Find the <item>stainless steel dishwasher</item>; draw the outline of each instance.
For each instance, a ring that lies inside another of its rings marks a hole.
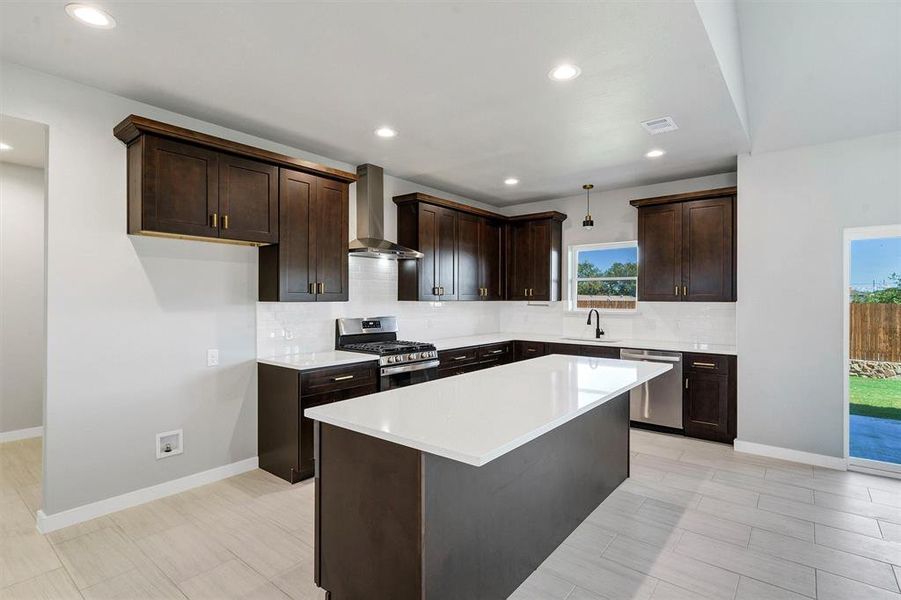
[[[620,359],[672,364],[673,369],[630,391],[630,419],[634,421],[681,430],[683,426],[682,414],[682,354],[677,352],[622,348],[620,352]]]

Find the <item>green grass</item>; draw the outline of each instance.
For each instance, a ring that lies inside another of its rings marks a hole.
[[[850,414],[870,416],[897,420],[901,420],[901,379],[871,379],[853,376],[850,379]]]

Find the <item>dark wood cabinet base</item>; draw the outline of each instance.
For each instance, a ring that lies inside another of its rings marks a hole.
[[[329,425],[316,423],[316,582],[335,600],[388,597],[394,600],[505,599],[629,474],[629,396],[625,393],[479,468]]]

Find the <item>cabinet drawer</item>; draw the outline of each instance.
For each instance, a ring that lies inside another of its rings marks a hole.
[[[447,366],[438,370],[438,379],[442,378],[454,376],[476,371],[481,370],[484,366],[478,363],[469,363],[467,364],[456,364]]]
[[[479,358],[483,361],[487,360],[492,361],[507,361],[512,360],[513,349],[512,348],[512,343],[508,342],[489,345],[479,347]]]
[[[378,372],[377,361],[368,362],[335,367],[330,367],[301,373],[301,396],[372,385],[377,384]]]
[[[480,347],[476,346],[439,351],[438,356],[440,362],[439,369],[448,369],[457,366],[465,365],[478,362],[479,358],[479,351]]]
[[[577,356],[581,355],[582,348],[579,344],[556,343],[548,343],[546,346],[546,350],[547,354],[555,354]]]
[[[683,354],[684,365],[684,369],[688,371],[727,374],[729,371],[729,357],[721,355],[699,354]]]
[[[600,358],[605,358],[620,359],[620,348],[616,347],[602,346],[582,346],[581,356]]]
[[[546,344],[542,342],[535,342],[519,340],[515,342],[515,360],[522,360],[546,355]]]

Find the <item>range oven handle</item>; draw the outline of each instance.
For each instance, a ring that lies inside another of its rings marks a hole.
[[[440,364],[440,360],[429,360],[431,361],[426,361],[387,367],[382,367],[380,371],[381,376],[384,376],[433,368],[437,368]]]

